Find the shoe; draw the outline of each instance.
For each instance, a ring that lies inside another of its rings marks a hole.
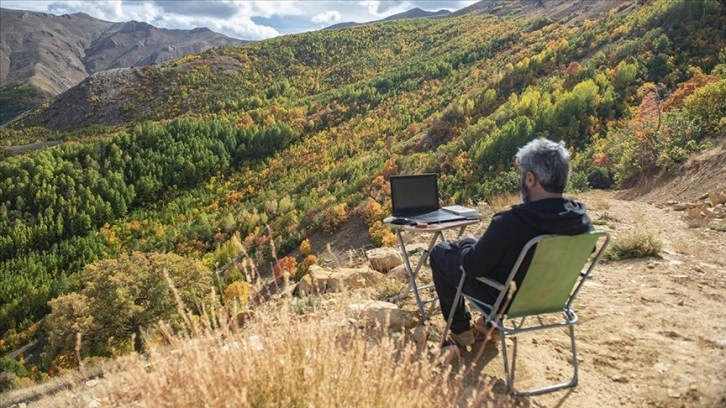
[[[485,321],[484,317],[480,317],[480,318],[474,321],[472,325],[473,330],[482,335],[485,336],[491,331],[490,336],[493,338],[499,335],[498,329],[492,324]]]
[[[476,341],[474,329],[469,329],[461,333],[457,334],[450,332],[450,336],[453,341],[459,346],[463,347],[467,347],[473,345]]]

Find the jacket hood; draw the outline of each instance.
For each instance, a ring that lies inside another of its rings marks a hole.
[[[585,232],[590,230],[591,222],[586,213],[586,208],[584,204],[572,200],[561,198],[550,198],[513,206],[512,213],[534,228],[542,233],[552,234],[573,235]]]

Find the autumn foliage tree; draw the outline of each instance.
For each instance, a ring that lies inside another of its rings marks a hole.
[[[142,351],[144,340],[155,340],[154,325],[163,320],[178,329],[183,326],[182,312],[199,312],[201,307],[211,301],[211,272],[199,262],[186,259],[174,254],[150,253],[135,253],[118,259],[101,261],[87,266],[83,271],[85,284],[81,292],[64,295],[51,301],[51,313],[45,318],[45,328],[48,338],[48,344],[44,352],[44,359],[47,364],[59,367],[78,365],[77,357],[117,355],[134,350]]]

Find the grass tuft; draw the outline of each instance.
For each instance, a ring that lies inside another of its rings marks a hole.
[[[604,255],[604,259],[614,261],[628,259],[634,259],[648,257],[659,257],[659,254],[662,249],[662,243],[650,234],[638,234],[632,236],[616,239]]]

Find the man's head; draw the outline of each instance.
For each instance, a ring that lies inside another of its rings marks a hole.
[[[523,202],[534,201],[544,198],[561,196],[565,189],[569,178],[569,153],[562,142],[557,143],[544,138],[538,138],[528,143],[517,151],[516,158],[522,176],[521,193]]]

